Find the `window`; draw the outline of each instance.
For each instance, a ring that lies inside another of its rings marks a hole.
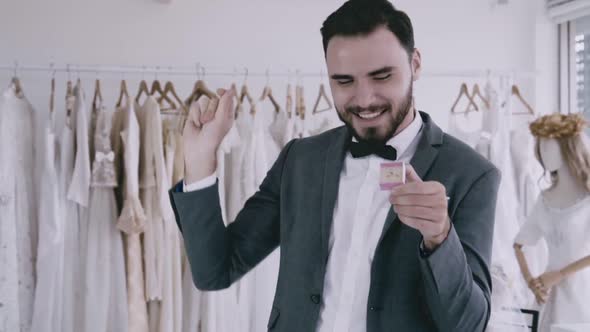
[[[575,106],[577,112],[584,113],[590,124],[590,16],[586,16],[573,21],[573,42],[575,65],[572,69],[572,75],[574,76],[575,88],[576,89],[575,94],[576,99]],[[587,132],[590,134],[590,127]]]

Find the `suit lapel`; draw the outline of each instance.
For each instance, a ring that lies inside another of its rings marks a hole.
[[[338,194],[340,177],[348,145],[352,138],[352,136],[347,128],[343,126],[336,132],[336,137],[330,144],[325,152],[321,210],[321,236],[322,262],[326,263],[329,253],[329,240],[334,210]],[[424,178],[436,158],[438,151],[437,146],[442,144],[443,134],[442,130],[433,122],[427,113],[419,112],[423,120],[423,126],[420,141],[416,152],[410,163],[414,168],[420,177]],[[390,207],[386,220],[377,248],[392,225],[400,224],[396,213]]]
[[[352,138],[351,134],[346,127],[341,127],[337,133],[336,139],[332,140],[325,154],[324,170],[321,209],[321,235],[322,261],[324,264],[327,260],[329,252],[328,249],[330,233],[333,217],[334,210],[338,194],[340,177],[348,145]]]
[[[419,113],[423,120],[423,126],[419,143],[415,154],[411,160],[410,163],[422,180],[431,167],[438,153],[438,150],[435,146],[442,144],[443,131],[433,122],[427,113],[419,112]],[[392,226],[397,227],[400,222],[392,207],[390,207],[377,247],[378,248],[382,240]]]

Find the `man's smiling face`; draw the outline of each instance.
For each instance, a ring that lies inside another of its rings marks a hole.
[[[357,139],[377,143],[385,143],[401,129],[406,127],[413,120],[413,114],[409,114],[413,108],[412,95],[413,80],[418,79],[420,66],[420,54],[416,49],[410,56],[398,39],[386,26],[379,27],[368,35],[352,36],[334,36],[329,42],[326,53],[326,58],[332,92],[336,109],[340,118],[350,128]]]

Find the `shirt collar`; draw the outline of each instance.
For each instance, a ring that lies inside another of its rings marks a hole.
[[[397,151],[398,158],[403,155],[419,133],[422,127],[423,123],[422,117],[420,115],[417,111],[414,111],[414,118],[410,124],[404,129],[388,141],[387,144],[393,146]]]

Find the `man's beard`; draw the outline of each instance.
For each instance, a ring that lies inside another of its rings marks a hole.
[[[340,111],[337,110],[338,117],[348,128],[353,135],[359,142],[363,141],[372,144],[383,145],[392,138],[412,108],[413,86],[413,81],[410,81],[408,91],[402,100],[394,114],[391,103],[376,105],[371,105],[366,108],[361,108],[357,106],[350,106],[345,109],[345,113],[350,116],[350,121],[347,121],[343,116]],[[385,109],[385,113],[378,116],[390,116],[394,115],[391,120],[387,125],[389,126],[384,135],[379,135],[379,127],[369,127],[365,129],[365,135],[362,135],[356,131],[352,124],[352,117],[364,111],[369,111],[374,112]]]

